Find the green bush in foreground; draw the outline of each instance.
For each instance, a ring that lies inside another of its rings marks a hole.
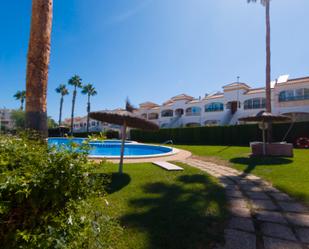
[[[90,173],[95,166],[87,161],[87,152],[79,153],[73,148],[69,150],[57,150],[53,148],[49,148],[44,144],[25,138],[4,136],[0,136],[0,239],[3,248],[108,248],[116,243],[117,236],[122,232],[116,221],[104,214],[107,205],[104,201],[104,188],[109,182],[108,175]]]

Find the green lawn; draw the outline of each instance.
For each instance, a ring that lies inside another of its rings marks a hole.
[[[123,235],[119,238],[120,242],[119,248],[150,249],[154,249],[167,248],[171,249],[210,248],[215,241],[221,241],[223,237],[224,222],[227,216],[226,207],[226,202],[223,189],[218,185],[216,180],[198,169],[182,165],[186,169],[181,172],[169,172],[147,163],[145,164],[129,164],[124,166],[124,173],[121,177],[114,173],[112,183],[108,190],[109,194],[107,197],[108,205],[107,211],[109,215],[119,220],[124,229]],[[117,172],[117,165],[105,164],[100,172]]]
[[[176,147],[191,151],[194,155],[206,157],[205,159],[215,161],[221,163],[230,165],[235,168],[242,171],[260,176],[273,183],[274,186],[309,205],[309,150],[294,149],[294,158],[249,158],[250,148],[248,147],[224,146],[190,146],[185,145]]]

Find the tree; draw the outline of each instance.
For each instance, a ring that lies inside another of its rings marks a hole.
[[[270,113],[271,113],[272,110],[271,105],[271,52],[270,25],[270,0],[260,0],[260,2],[265,8],[266,31],[266,111]],[[272,142],[272,130],[271,123],[269,123],[268,132],[268,142]],[[258,1],[256,0],[247,0],[248,3],[254,2],[254,3]]]
[[[24,129],[25,127],[25,112],[22,110],[13,110],[11,113],[11,119],[14,121],[14,125],[15,129],[20,130],[20,129]]]
[[[81,88],[82,86],[82,79],[77,75],[76,75],[69,79],[68,84],[73,86],[74,87],[72,101],[71,119],[71,134],[73,134],[73,130],[74,114],[75,104],[77,92],[77,88]]]
[[[56,122],[52,117],[49,116],[47,117],[48,129],[56,128],[57,127],[57,123]]]
[[[53,0],[32,0],[32,8],[31,27],[27,61],[26,90],[26,128],[38,131],[43,137],[47,135],[47,119],[46,100],[48,77],[48,70],[50,59],[50,45],[52,25],[53,7]]]
[[[26,96],[26,91],[24,90],[22,91],[17,91],[13,97],[17,100],[21,101],[20,102],[20,110],[23,110],[24,103]]]
[[[91,96],[95,96],[97,93],[97,92],[93,86],[92,84],[88,84],[84,86],[83,85],[82,93],[86,95],[87,95],[88,98],[87,103],[87,128],[86,130],[88,134],[89,131],[89,121],[90,105],[90,98]]]
[[[69,92],[67,88],[66,89],[66,85],[62,84],[61,84],[56,88],[56,92],[60,94],[61,95],[60,102],[59,119],[59,126],[61,125],[62,115],[62,111],[64,99],[64,96],[69,94]]]

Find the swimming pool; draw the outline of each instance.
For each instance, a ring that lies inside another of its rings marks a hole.
[[[176,150],[170,147],[142,144],[131,141],[126,141],[125,145],[124,154],[124,158],[140,158],[155,157],[171,155],[176,153]],[[120,157],[121,144],[121,140],[106,140],[102,141],[90,141],[89,144],[91,148],[89,152],[89,158],[110,158],[112,159]],[[85,139],[81,138],[75,138],[71,139],[65,138],[49,138],[47,143],[51,146],[56,146],[56,147],[68,145],[71,143],[82,144]]]

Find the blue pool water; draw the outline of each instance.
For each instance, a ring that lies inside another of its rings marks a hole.
[[[168,147],[162,146],[147,145],[143,144],[133,143],[130,141],[126,141],[124,153],[124,157],[125,156],[129,157],[140,156],[163,155],[172,152],[172,149]],[[119,157],[120,153],[121,141],[119,140],[106,140],[104,141],[90,141],[90,145],[91,149],[89,153],[91,156],[108,157]],[[81,144],[86,139],[76,138],[71,139],[63,138],[48,138],[48,145],[53,146],[59,147],[58,146],[68,145],[71,143]]]

